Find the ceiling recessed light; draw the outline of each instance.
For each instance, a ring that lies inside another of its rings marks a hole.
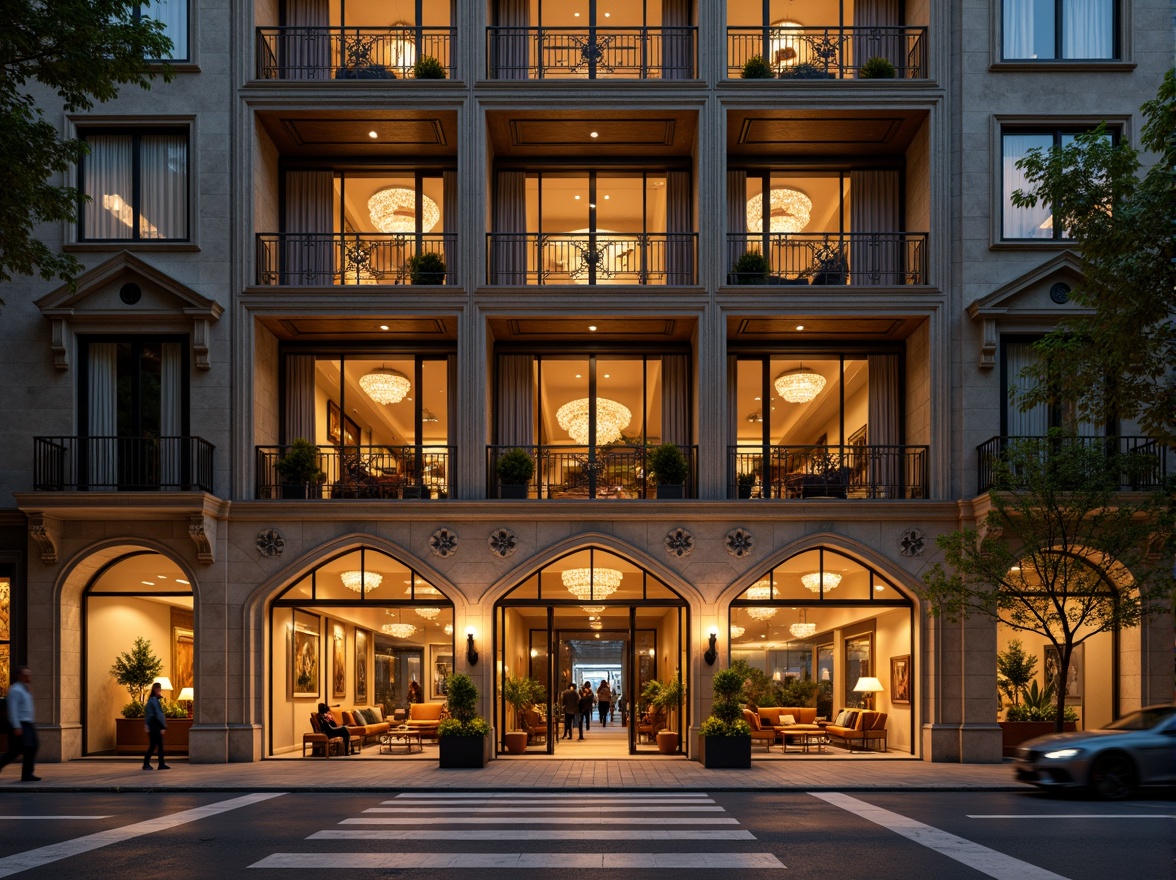
[[[581,196],[577,194],[573,196],[575,200],[580,200],[581,198]]]
[[[143,580],[141,582],[142,585],[153,586],[156,584],[153,581]]]
[[[593,332],[597,331],[597,326],[595,325],[589,325],[589,330]]]
[[[798,331],[802,331],[806,328],[802,324],[796,326],[796,330]]]
[[[607,18],[611,17],[611,13],[606,12],[604,15],[605,18]]]
[[[184,579],[177,578],[175,582],[186,585],[190,585],[190,582],[188,580]]]
[[[610,378],[610,374],[604,374],[604,378],[606,379]]]
[[[761,397],[760,396],[756,396],[755,398],[754,396],[754,400],[758,402],[759,401],[761,401]]]
[[[574,15],[574,17],[580,17],[580,13],[579,12],[575,12]]]
[[[597,138],[599,133],[595,131],[591,131],[593,132],[590,132],[590,137],[593,138]]]
[[[380,325],[379,324],[379,329],[383,331],[385,331],[390,330],[389,325],[384,324]]]
[[[610,198],[610,196],[606,194],[604,197],[605,200],[609,200]]]
[[[580,374],[575,374],[575,378],[578,379],[582,378],[582,375]]]
[[[589,206],[592,209],[594,209],[598,206],[594,203],[590,203]]]
[[[370,138],[374,139],[378,137],[378,133],[373,130],[368,132],[368,134]]]

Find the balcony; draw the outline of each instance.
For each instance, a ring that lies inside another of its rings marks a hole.
[[[807,446],[729,447],[729,498],[787,499],[831,498],[868,500],[923,499],[928,498],[927,465],[929,447],[897,445],[849,445],[843,446]]]
[[[608,232],[567,234],[488,233],[488,278],[491,285],[540,285],[563,284],[589,285],[626,284],[651,285],[690,285],[696,283],[695,260],[698,233],[667,233],[657,234]]]
[[[451,53],[454,36],[454,28],[422,27],[345,28],[325,27],[261,27],[256,29],[256,79],[264,80],[321,81],[332,80],[390,80],[415,78],[415,60],[428,56],[437,60],[446,78],[454,78]]]
[[[850,233],[728,233],[728,246],[731,257],[729,284],[792,285],[796,284],[882,286],[927,284],[927,233]],[[735,261],[748,251],[767,254],[768,272],[735,272]]]
[[[1030,456],[1047,463],[1051,458],[1070,456],[1076,447],[1098,450],[1105,459],[1102,474],[1113,487],[1121,491],[1152,491],[1162,487],[1166,480],[1166,449],[1151,438],[1135,436],[1108,437],[1038,436],[996,436],[978,446],[978,494],[984,494],[995,487],[998,462],[1007,461],[1011,449],[1015,447],[1019,456]]]
[[[549,80],[636,79],[686,80],[695,78],[697,29],[693,27],[586,27],[578,28],[518,27],[489,27],[487,31],[488,51],[488,78],[494,80],[545,79]]]
[[[799,79],[861,79],[860,69],[868,59],[879,57],[887,59],[893,65],[896,79],[927,79],[926,45],[927,29],[921,26],[835,26],[819,27],[799,26],[795,27],[727,27],[727,78],[740,79],[745,63],[754,56],[765,59],[776,77],[786,80]]]
[[[366,233],[258,233],[257,238],[257,283],[262,286],[318,287],[335,285],[408,284],[451,285],[456,283],[456,273],[446,255],[456,252],[456,234]],[[443,270],[425,270],[413,263],[425,254],[434,254],[442,259]]]
[[[449,463],[456,449],[452,446],[422,445],[389,446],[366,446],[318,447],[318,467],[325,475],[325,481],[317,484],[283,484],[276,468],[277,462],[289,452],[290,446],[256,446],[256,498],[261,499],[421,499],[449,497],[451,490]]]
[[[198,437],[68,437],[34,437],[34,490],[39,491],[195,491],[212,492],[214,446]]]
[[[602,447],[580,446],[540,446],[523,447],[536,463],[535,475],[527,489],[526,497],[534,499],[651,499],[657,497],[657,487],[646,476],[649,471],[647,461],[655,446],[623,445]],[[488,478],[487,495],[491,498],[498,497],[497,459],[517,446],[488,446]],[[697,447],[683,446],[682,450],[687,459],[690,471],[681,497],[697,498]]]

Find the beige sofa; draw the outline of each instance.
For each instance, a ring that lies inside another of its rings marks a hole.
[[[391,723],[384,718],[382,707],[358,707],[341,711],[342,722],[349,730],[353,740],[358,738],[361,744],[367,744],[370,739],[377,738],[391,728]],[[370,713],[370,717],[363,716]],[[378,719],[373,722],[371,718]]]
[[[438,725],[444,716],[446,704],[442,702],[431,702],[427,703],[409,703],[409,715],[405,723],[408,727],[421,733],[422,737],[436,738]]]
[[[855,745],[864,750],[871,748],[870,743],[881,743],[881,751],[888,751],[886,725],[887,713],[868,710],[846,710],[848,715],[841,724],[833,723],[826,725],[825,731],[831,740],[839,739],[852,751]]]
[[[822,730],[816,722],[817,709],[813,707],[760,707],[758,713],[761,728],[773,730],[784,751],[787,750],[789,736],[802,734],[807,735],[818,733]]]

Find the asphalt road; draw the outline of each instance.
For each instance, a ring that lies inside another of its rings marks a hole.
[[[0,797],[0,877],[192,878],[333,876],[460,878],[464,880],[538,878],[641,878],[692,875],[826,880],[999,877],[1013,880],[1171,877],[1176,808],[1166,792],[1116,804],[1024,793],[962,792],[777,793],[635,792],[391,792],[385,793],[196,794],[6,793]]]

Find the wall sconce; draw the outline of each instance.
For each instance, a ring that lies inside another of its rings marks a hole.
[[[707,665],[714,665],[717,658],[717,639],[718,631],[717,627],[712,625],[709,631],[709,645],[708,649],[704,654],[704,659]]]
[[[475,631],[473,626],[469,626],[466,631],[467,641],[467,662],[472,666],[478,663],[479,655],[475,647]]]

